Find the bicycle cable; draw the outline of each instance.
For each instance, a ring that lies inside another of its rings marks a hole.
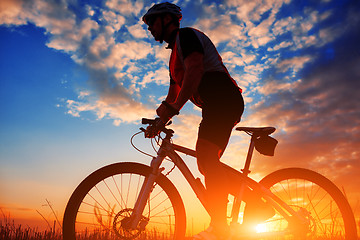
[[[136,133],[131,137],[130,142],[133,148],[139,152],[145,155],[150,157],[154,158],[156,157],[152,155],[143,151],[136,147],[134,143],[133,142],[134,137],[138,135],[144,131],[140,131]],[[161,135],[160,137],[160,133],[157,137],[159,138],[157,140],[155,136],[152,140],[151,138],[151,144],[153,149],[157,154],[158,150],[155,147],[155,145],[153,141],[155,141],[158,146],[160,146],[160,138],[162,141]],[[166,160],[172,163],[173,164],[172,168],[163,176],[167,177],[176,167],[175,163],[170,159],[171,158],[166,157],[163,159]],[[159,184],[155,183],[153,187],[154,188]],[[148,204],[150,209],[150,201]],[[149,212],[150,215],[150,210]],[[149,215],[148,216],[149,218]]]
[[[154,142],[155,140],[156,145],[159,146],[160,146],[160,143],[159,142],[161,141],[157,140],[156,141],[156,136],[152,139],[151,140],[151,145],[153,149],[157,154],[158,152],[158,151],[155,146]]]
[[[139,152],[147,156],[154,158],[155,156],[152,155],[143,151],[136,147],[133,141],[134,137],[142,133],[144,131],[140,131],[134,134],[133,135],[130,140],[130,142],[133,148]]]
[[[144,131],[140,131],[136,133],[131,137],[130,142],[133,148],[139,152],[145,155],[150,157],[155,158],[155,156],[145,152],[136,147],[133,140],[135,136],[136,136],[142,133]],[[160,133],[157,137],[158,138],[157,140],[155,136],[155,138],[151,139],[151,143],[153,150],[157,153],[158,151],[155,146],[155,145],[153,141],[157,142],[156,143],[156,145],[160,146],[160,138],[162,141],[161,135],[160,137]],[[174,164],[170,158],[166,157],[165,156],[165,160],[166,160],[173,163]],[[167,176],[174,168],[174,167],[165,175]]]

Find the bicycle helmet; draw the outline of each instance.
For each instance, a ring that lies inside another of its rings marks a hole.
[[[151,16],[159,15],[168,13],[174,16],[180,23],[180,21],[182,18],[181,8],[174,4],[167,2],[163,2],[165,3],[156,4],[151,7],[143,17],[142,19],[147,25],[148,23],[148,21]]]

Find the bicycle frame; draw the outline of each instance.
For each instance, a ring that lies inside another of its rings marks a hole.
[[[150,166],[152,170],[148,177],[145,180],[141,189],[129,222],[127,227],[135,230],[144,210],[146,203],[151,192],[156,178],[164,169],[160,167],[165,157],[169,157],[185,178],[200,201],[208,213],[209,211],[206,200],[206,190],[200,179],[201,178],[195,178],[183,160],[176,152],[180,152],[191,156],[196,157],[196,151],[171,143],[169,135],[163,139],[161,146],[158,151],[158,155],[152,159]],[[254,140],[256,136],[252,136],[246,160],[244,169],[240,172],[225,164],[222,164],[232,181],[236,181],[240,182],[238,192],[233,194],[235,198],[231,213],[232,223],[237,223],[241,204],[244,199],[244,192],[246,188],[249,188],[256,192],[270,204],[288,221],[297,221],[299,224],[308,222],[306,219],[295,211],[269,190],[254,180],[247,176],[250,172],[249,168],[254,148]]]
[[[135,229],[141,217],[146,204],[146,202],[151,192],[156,177],[164,170],[160,167],[165,157],[169,157],[178,168],[181,172],[206,210],[208,211],[206,200],[206,190],[204,186],[199,178],[195,178],[183,160],[175,151],[175,150],[186,154],[191,156],[196,157],[196,152],[193,150],[174,144],[170,143],[170,138],[164,138],[159,150],[156,158],[153,158],[150,164],[152,171],[150,174],[145,180],[140,192],[139,196],[135,204],[134,210],[131,217],[131,223],[130,228]]]

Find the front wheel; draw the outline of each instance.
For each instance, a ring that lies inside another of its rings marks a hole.
[[[131,214],[142,185],[145,179],[151,173],[151,168],[145,165],[134,163],[116,163],[102,168],[89,175],[75,190],[70,199],[65,210],[63,222],[63,234],[64,240],[93,239],[101,239],[105,240],[120,239],[183,239],[185,235],[186,221],[184,205],[178,192],[174,186],[164,175],[160,174],[155,181],[154,187],[147,202],[146,206],[137,228],[130,230],[126,228],[126,223]]]
[[[264,232],[278,232],[289,233],[293,238],[297,237],[301,239],[342,239],[353,240],[357,239],[357,231],[354,216],[350,206],[348,202],[340,190],[329,180],[323,176],[313,171],[299,168],[290,168],[275,171],[263,179],[259,182],[278,197],[307,220],[306,226],[300,226],[287,221],[278,213],[262,225],[259,225],[258,230]]]

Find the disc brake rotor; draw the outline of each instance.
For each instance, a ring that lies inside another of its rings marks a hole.
[[[130,219],[130,217],[133,211],[133,209],[127,208],[120,211],[120,212],[115,215],[113,222],[113,229],[117,237],[121,239],[129,240],[134,239],[140,235],[145,229],[145,228],[148,223],[149,219],[143,216],[142,216],[136,229],[131,229],[128,227]]]

